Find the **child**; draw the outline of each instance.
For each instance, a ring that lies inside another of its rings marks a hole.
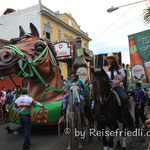
[[[0,120],[3,120],[3,111],[2,107],[3,107],[1,100],[0,103]]]
[[[71,74],[71,80],[68,81],[68,85],[66,89],[67,94],[63,96],[63,108],[62,109],[64,113],[66,109],[66,103],[68,97],[69,99],[70,88],[73,86],[78,86],[79,88],[79,92],[81,90],[81,86],[79,80],[78,82],[77,77],[75,73],[73,71]],[[85,100],[83,96],[80,94],[79,95],[81,103],[80,106],[81,104],[81,112],[84,118],[85,123],[87,126],[88,122],[88,121],[84,114],[84,100]],[[59,125],[64,119],[64,116],[62,116],[59,121]]]
[[[71,79],[69,83],[68,81],[68,85],[66,90],[67,94],[63,96],[63,110],[66,110],[66,101],[69,96],[70,88],[73,86],[78,86],[80,91],[81,89],[80,83],[77,79],[77,77],[75,73],[73,73],[75,72],[71,73]],[[84,99],[82,95],[80,94],[79,94],[81,102],[81,112],[84,113]]]

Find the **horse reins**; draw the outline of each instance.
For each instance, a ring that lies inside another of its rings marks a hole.
[[[46,45],[45,49],[43,50],[41,54],[36,57],[36,58],[32,60],[32,58],[27,56],[27,54],[23,52],[16,46],[11,44],[3,47],[0,49],[6,48],[14,50],[19,56],[21,56],[18,62],[18,64],[21,70],[16,76],[10,76],[11,80],[13,79],[11,78],[15,78],[22,74],[23,74],[24,77],[33,77],[34,73],[36,74],[36,75],[43,84],[44,84],[45,88],[43,93],[39,100],[40,101],[44,96],[47,91],[52,90],[59,92],[64,91],[64,87],[63,87],[59,89],[60,88],[55,88],[50,86],[48,82],[47,84],[45,81],[38,71],[35,66],[37,66],[41,64],[46,60],[48,54],[49,52],[50,57],[50,61],[53,66],[56,67],[56,65],[52,55],[52,53],[49,48],[47,43],[44,39],[40,38],[39,39],[43,41]],[[38,38],[36,37],[35,37],[30,34],[25,34],[24,38],[25,37]],[[29,70],[29,73],[25,72],[25,70],[28,66]],[[43,57],[44,55],[44,57],[39,63],[39,59]],[[4,77],[2,77],[1,80],[4,80]]]
[[[111,91],[108,97],[105,99],[105,94],[104,97],[105,101],[104,102],[102,101],[103,97],[102,95],[98,94],[100,103],[103,104],[108,101],[113,92],[113,89],[110,89]],[[100,88],[98,83],[98,85],[99,90]]]

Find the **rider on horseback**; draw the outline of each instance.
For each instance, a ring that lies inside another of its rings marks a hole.
[[[117,64],[117,60],[119,59],[117,55],[112,54],[108,54],[105,58],[107,61],[108,65],[103,68],[107,74],[111,82],[112,87],[118,95],[121,101],[121,103],[125,103],[126,101],[126,96],[122,86],[121,87],[121,83],[125,80],[125,74],[124,70],[121,66]]]
[[[71,90],[70,88],[74,86],[78,86],[79,87],[79,91],[82,91],[81,90],[81,86],[80,81],[79,81],[75,72],[72,72],[71,74],[71,78],[70,79],[72,80],[68,80],[67,86],[65,91],[66,93],[63,97],[63,108],[62,109],[64,113],[66,111],[67,99],[68,99],[70,94],[69,94]],[[88,122],[84,114],[84,104],[85,98],[82,96],[80,92],[79,93],[79,95],[81,102],[80,110],[83,116],[86,123]]]
[[[117,93],[119,97],[121,102],[120,113],[119,119],[122,119],[120,120],[125,121],[124,119],[125,115],[124,116],[125,111],[124,113],[125,110],[124,110],[127,103],[127,99],[126,95],[122,86],[122,83],[125,79],[125,73],[123,68],[119,65],[118,64],[117,62],[119,58],[118,56],[111,53],[109,54],[105,57],[105,60],[107,60],[108,65],[104,67],[103,68],[107,74],[110,80],[113,90]]]
[[[71,80],[68,81],[68,85],[66,89],[67,94],[63,96],[63,110],[66,110],[66,101],[69,96],[70,90],[71,87],[74,86],[78,86],[79,87],[79,91],[81,91],[81,87],[80,83],[77,79],[77,77],[75,73],[73,71],[71,74]],[[81,106],[81,112],[84,113],[84,99],[85,101],[84,97],[80,94]]]

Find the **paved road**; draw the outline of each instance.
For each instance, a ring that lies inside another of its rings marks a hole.
[[[66,150],[67,144],[67,136],[60,135],[62,136],[58,137],[57,132],[57,126],[50,126],[52,127],[44,128],[34,127],[32,130],[31,137],[32,145],[32,149],[30,150]],[[12,134],[7,134],[6,130],[4,130],[4,126],[8,125],[13,129],[17,128],[20,125],[17,125],[10,123],[5,124],[2,120],[0,123],[0,150],[20,150],[22,149],[23,137],[21,134],[16,135]],[[128,149],[126,150],[147,150],[148,143],[149,139],[148,137],[128,137],[127,140],[127,145]],[[103,150],[102,142],[98,142],[98,139],[94,137],[92,143],[88,143],[84,140],[83,139],[84,150],[93,150],[91,149],[98,150]],[[78,148],[78,143],[76,140],[74,143],[73,150],[79,149]],[[146,115],[150,114],[149,109],[148,107],[146,110]],[[115,141],[115,150],[121,150],[121,148],[116,148],[116,139]]]

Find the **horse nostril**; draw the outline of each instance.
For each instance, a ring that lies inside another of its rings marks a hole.
[[[13,59],[13,54],[9,52],[4,52],[3,54],[2,52],[1,59],[4,63],[9,62]]]

